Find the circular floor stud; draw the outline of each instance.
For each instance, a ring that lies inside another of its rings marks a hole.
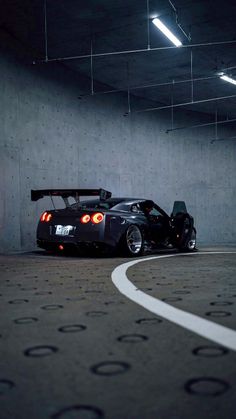
[[[131,334],[127,335],[123,335],[117,338],[117,341],[127,343],[137,343],[148,340],[148,337],[144,335],[136,334]]]
[[[108,314],[107,312],[101,311],[90,311],[92,312],[87,312],[86,315],[90,317],[101,317]]]
[[[66,300],[69,301],[81,301],[85,300],[85,297],[74,297],[76,298],[67,297]]]
[[[87,405],[75,405],[73,406],[67,407],[59,411],[51,416],[52,419],[58,419],[62,418],[69,419],[100,419],[104,418],[104,414],[103,411],[96,407]]]
[[[38,319],[33,317],[23,317],[21,318],[16,319],[13,321],[17,324],[28,324],[33,323],[38,321]]]
[[[7,303],[12,304],[22,304],[27,303],[30,301],[26,299],[15,299],[10,301]]]
[[[215,306],[228,306],[233,305],[233,302],[225,301],[219,301],[215,302],[211,302],[210,305]]]
[[[91,367],[91,371],[95,374],[105,376],[111,376],[121,374],[125,372],[130,369],[130,364],[126,363],[127,362],[113,361],[108,361],[106,362],[102,362]]]
[[[194,355],[204,357],[217,357],[225,355],[229,353],[229,350],[223,347],[217,346],[212,346],[208,345],[210,346],[204,346],[198,347],[196,348],[192,351]]]
[[[177,294],[182,295],[191,294],[191,292],[189,291],[179,290],[175,290],[177,291],[173,291],[173,294]]]
[[[96,293],[100,293],[103,291],[97,290],[85,290],[85,293],[93,293],[98,294]]]
[[[182,298],[178,297],[166,297],[168,298],[163,298],[162,301],[167,302],[173,302],[182,301]]]
[[[24,355],[30,357],[44,357],[52,354],[57,352],[58,350],[58,348],[54,346],[48,346],[40,345],[42,346],[37,346],[29,348],[24,351]]]
[[[156,285],[163,286],[171,286],[174,284],[172,283],[156,283]]]
[[[198,377],[200,378],[195,378],[187,381],[185,385],[185,389],[188,393],[193,394],[207,396],[217,396],[222,394],[226,392],[230,387],[228,383],[223,380],[217,378],[211,377]]]
[[[12,381],[5,379],[0,379],[0,395],[4,394],[10,390],[14,387],[15,387],[14,381],[13,383]]]
[[[206,312],[207,317],[208,316],[215,317],[226,317],[231,316],[231,313],[230,312],[222,311],[213,311],[209,312]]]
[[[63,308],[63,305],[60,305],[52,304],[50,305],[46,305],[41,307],[41,309],[46,310],[57,310]]]
[[[52,294],[52,292],[50,291],[38,291],[40,292],[36,292],[35,295],[45,295]]]
[[[140,324],[151,324],[149,325],[154,324],[160,323],[164,320],[157,318],[143,318],[135,321],[137,322],[135,323]]]
[[[58,327],[58,331],[65,333],[74,333],[86,330],[87,327],[83,325],[66,325],[68,326],[63,326],[59,328]]]

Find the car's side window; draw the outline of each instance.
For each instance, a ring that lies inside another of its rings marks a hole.
[[[156,216],[162,216],[162,214],[158,211],[156,207],[154,207],[150,210],[149,215]]]
[[[107,209],[108,211],[109,207],[109,204],[105,203],[101,203],[101,201],[96,207],[96,209]]]
[[[137,203],[132,205],[130,210],[132,211],[130,212],[139,213],[143,213],[142,209],[141,209],[139,204]]]

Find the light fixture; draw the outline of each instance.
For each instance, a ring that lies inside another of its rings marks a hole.
[[[224,74],[220,75],[220,77],[221,79],[230,83],[236,85],[236,80]]]
[[[180,40],[163,24],[159,18],[154,18],[152,21],[157,28],[161,31],[162,31],[165,36],[177,47],[183,46]]]

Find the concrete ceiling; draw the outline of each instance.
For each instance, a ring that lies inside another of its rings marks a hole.
[[[223,70],[236,79],[236,43],[224,43],[236,39],[236,2],[232,0],[195,0],[173,0],[172,4],[176,7],[180,29],[176,23],[176,16],[169,0],[46,0],[47,35],[45,38],[45,27],[44,0],[9,0],[4,7],[0,22],[3,29],[12,35],[31,51],[32,60],[37,62],[44,59],[55,60],[69,67],[73,70],[91,79],[91,63],[92,65],[92,79],[95,92],[117,89],[126,91],[129,85],[131,96],[131,111],[135,111],[143,107],[138,97],[146,98],[146,108],[196,101],[225,96],[236,95],[236,86],[223,81],[219,78],[218,73]],[[179,107],[182,111],[189,110],[209,113],[213,118],[217,109],[219,119],[227,117],[236,118],[236,97],[222,100],[202,102]],[[173,46],[153,24],[151,19],[156,16],[160,17],[184,44],[181,48],[157,49]],[[89,57],[91,50],[92,39],[93,60]],[[191,42],[182,32],[191,35]],[[137,52],[123,53],[123,51],[144,50]],[[89,55],[85,58],[74,58],[82,55]],[[150,7],[147,20],[147,4]],[[91,94],[89,82],[87,94]],[[209,43],[210,45],[196,46],[203,43]],[[193,78],[198,80],[182,82]],[[156,85],[152,87],[139,87]],[[100,56],[95,54],[106,54]]]

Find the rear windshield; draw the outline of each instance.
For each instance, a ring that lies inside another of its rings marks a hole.
[[[86,209],[103,209],[108,210],[115,206],[119,201],[115,200],[107,201],[93,200],[89,200],[87,201],[82,201],[77,204],[72,204],[71,207],[73,209],[85,210]]]

